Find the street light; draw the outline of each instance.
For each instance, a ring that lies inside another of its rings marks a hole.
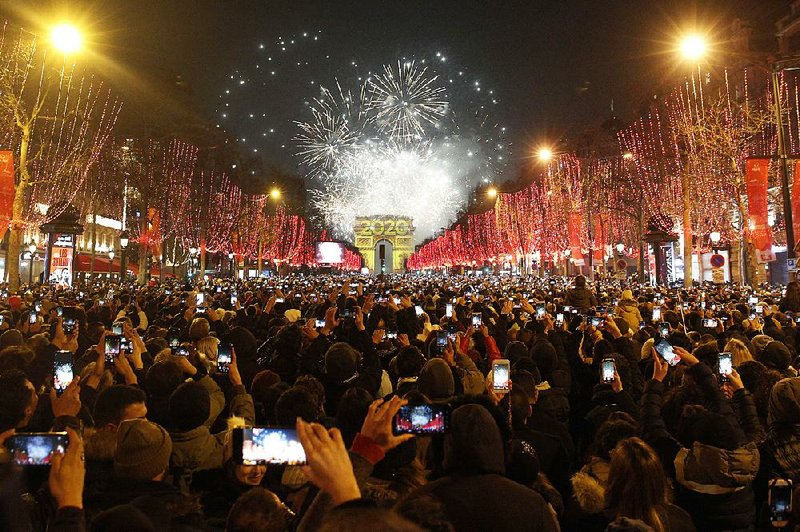
[[[681,55],[686,59],[696,61],[703,57],[707,51],[707,43],[704,37],[697,34],[691,34],[683,37],[679,46]]]
[[[496,198],[498,194],[498,190],[494,187],[489,187],[486,192],[487,197],[490,199],[494,199]]]
[[[624,252],[625,246],[624,244],[620,242],[621,243],[617,243],[616,246],[615,246],[618,253],[621,254]]]
[[[537,152],[538,159],[542,162],[548,162],[552,159],[553,155],[553,151],[548,147],[540,147]]]
[[[270,196],[273,200],[277,200],[280,199],[281,195],[281,191],[279,188],[275,187],[270,191]]]
[[[121,251],[120,264],[120,280],[124,280],[127,272],[126,265],[126,256],[127,248],[130,242],[129,234],[126,230],[122,230],[119,237]]]
[[[82,45],[82,36],[79,30],[73,25],[66,23],[61,23],[53,28],[50,35],[53,46],[58,50],[65,54],[73,53],[79,50]]]
[[[108,253],[109,258],[112,262],[115,256],[115,252],[112,250],[108,252]]]

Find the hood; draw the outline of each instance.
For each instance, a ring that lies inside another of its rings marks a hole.
[[[571,477],[571,483],[576,500],[581,509],[585,512],[591,514],[601,513],[605,507],[605,487],[599,480],[583,470],[581,470]]]
[[[253,334],[247,329],[240,326],[236,326],[229,331],[227,335],[227,341],[231,343],[235,350],[238,361],[245,361],[254,360],[257,355],[257,343]]]
[[[681,449],[676,456],[674,462],[676,473],[676,480],[685,487],[696,492],[715,495],[735,492],[745,488],[752,482],[759,468],[759,453],[755,444],[751,443],[731,451],[696,442],[691,449]]]
[[[775,384],[770,393],[768,409],[768,426],[771,431],[784,426],[800,424],[800,378],[796,377],[784,379]]]
[[[622,293],[620,299],[621,300],[626,301],[630,301],[634,300],[632,291],[629,289],[625,289]]]
[[[481,405],[473,404],[468,404],[456,408],[451,415],[451,430],[446,436],[444,442],[444,459],[443,464],[445,472],[449,474],[505,474],[504,447],[500,430],[489,411]]]
[[[448,399],[454,395],[455,391],[455,384],[452,371],[448,365],[443,359],[435,358],[428,361],[423,367],[417,380],[417,386],[418,390],[426,395],[429,399],[434,400]]]

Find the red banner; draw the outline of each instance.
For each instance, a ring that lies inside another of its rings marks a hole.
[[[584,264],[581,247],[581,235],[583,232],[583,223],[581,211],[574,211],[569,214],[568,222],[569,242],[571,253],[571,257],[574,261],[574,265],[581,266]]]
[[[15,191],[15,183],[13,153],[10,151],[0,151],[0,237],[1,239],[12,217],[13,207],[13,202]]]
[[[600,214],[596,217],[594,231],[594,245],[593,258],[595,264],[603,264],[605,254],[606,246],[608,243],[608,216]]]
[[[772,250],[772,243],[771,230],[768,224],[768,181],[769,159],[747,159],[746,164],[746,185],[750,223],[749,228],[758,263],[764,263],[777,260]]]
[[[793,223],[794,233],[796,242],[800,234],[800,160],[796,160],[794,167],[793,180],[791,190],[791,199]]]

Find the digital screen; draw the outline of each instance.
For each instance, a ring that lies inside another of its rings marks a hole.
[[[727,352],[719,353],[719,371],[721,375],[731,375],[733,370],[732,361],[732,353]]]
[[[603,360],[601,364],[602,378],[603,382],[610,382],[615,380],[615,364],[613,360]]]
[[[121,346],[121,336],[106,336],[105,341],[105,358],[106,362],[110,363],[114,363],[120,352]]]
[[[508,362],[495,361],[493,364],[493,388],[500,391],[509,389],[509,373],[510,367]]]
[[[220,344],[218,348],[217,367],[220,372],[227,373],[229,370],[230,365],[232,361],[232,355],[231,346],[228,344]]]
[[[64,392],[74,379],[73,371],[72,353],[68,351],[57,351],[54,356],[53,387],[59,395]]]
[[[297,465],[306,463],[306,457],[305,452],[297,436],[295,429],[271,428],[254,427],[242,429],[242,446],[241,451],[242,463],[247,465],[260,464],[278,464]]]
[[[482,327],[482,316],[480,313],[476,313],[472,315],[472,323],[473,327],[478,328]]]
[[[345,248],[343,244],[336,242],[317,242],[315,245],[315,259],[317,263],[324,264],[340,264],[344,262],[345,252]]]
[[[6,445],[15,463],[24,466],[37,466],[50,465],[55,455],[64,453],[68,444],[68,437],[66,433],[41,433],[37,434],[17,434],[11,437],[7,440]]]
[[[772,521],[782,521],[786,519],[788,514],[792,511],[792,488],[791,484],[783,484],[779,485],[774,485],[770,486],[769,497],[770,516]]]
[[[681,358],[675,353],[671,344],[665,340],[661,339],[655,345],[656,352],[670,365],[673,366],[677,365]]]
[[[396,434],[433,434],[446,432],[448,427],[449,411],[449,407],[442,405],[421,405],[413,406],[407,405],[400,408],[394,419],[393,426],[393,432]]]

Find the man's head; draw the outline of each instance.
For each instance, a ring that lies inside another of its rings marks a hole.
[[[204,318],[195,318],[192,322],[189,329],[189,339],[192,341],[196,341],[206,337],[210,334],[210,325],[208,321]]]
[[[93,415],[95,424],[98,428],[106,428],[114,431],[123,420],[146,418],[147,408],[145,404],[146,398],[145,392],[139,388],[125,385],[113,385],[100,392],[95,403]]]
[[[320,412],[318,403],[310,391],[300,386],[296,386],[286,391],[279,397],[275,407],[275,414],[278,424],[282,426],[291,426],[295,424],[298,417],[302,418],[305,422],[316,422]]]
[[[170,418],[178,431],[183,432],[189,431],[202,425],[207,421],[210,415],[210,397],[208,392],[204,386],[197,382],[191,381],[179,385],[171,395],[169,399],[169,410]]]
[[[121,422],[117,431],[117,442],[113,463],[114,473],[121,477],[145,480],[161,480],[167,470],[172,449],[172,441],[167,431],[159,425],[144,419],[134,419]]]
[[[409,345],[401,348],[396,357],[396,369],[399,377],[404,378],[409,378],[418,376],[427,360],[418,347]]]
[[[226,532],[282,532],[287,529],[289,513],[276,495],[267,489],[256,487],[249,490],[239,497],[230,509],[225,528]]]
[[[8,429],[27,426],[38,404],[38,398],[34,386],[22,371],[14,369],[0,372],[0,432]]]
[[[326,351],[324,362],[327,375],[334,381],[340,383],[347,383],[355,379],[358,375],[358,365],[359,355],[357,351],[347,343],[341,342],[336,342]]]

